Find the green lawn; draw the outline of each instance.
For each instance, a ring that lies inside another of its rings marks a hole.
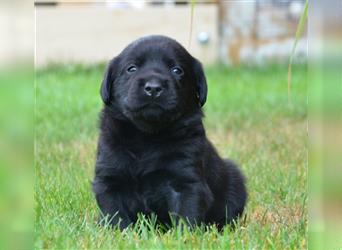
[[[104,65],[90,67],[74,66],[53,66],[37,72],[36,81],[36,111],[35,128],[36,132],[35,159],[36,180],[35,185],[35,248],[74,249],[84,248],[121,249],[253,249],[302,249],[307,247],[307,150],[306,69],[303,65],[294,67],[290,104],[287,92],[287,66],[271,66],[263,68],[252,68],[244,67],[233,69],[212,66],[206,69],[209,91],[208,99],[205,108],[205,123],[208,136],[215,145],[222,156],[231,158],[240,164],[247,178],[249,198],[244,217],[239,221],[236,230],[230,230],[227,226],[221,234],[215,228],[187,230],[176,228],[164,233],[149,227],[150,223],[142,219],[138,225],[123,232],[95,225],[98,211],[91,189],[96,151],[98,114],[102,105],[99,93],[99,88],[104,69]]]

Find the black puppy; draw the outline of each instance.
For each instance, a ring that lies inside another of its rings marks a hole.
[[[206,101],[207,87],[205,76],[201,64],[194,58],[175,40],[162,36],[148,36],[134,41],[116,57],[110,61],[102,83],[101,94],[104,104],[101,116],[95,178],[93,184],[93,189],[102,214],[110,216],[112,225],[120,224],[121,229],[136,221],[138,213],[149,214],[154,213],[161,223],[170,224],[170,216],[181,217],[191,224],[208,223],[221,227],[235,219],[243,212],[247,196],[243,177],[236,165],[230,161],[221,159],[206,137],[202,121],[203,114],[201,108]]]

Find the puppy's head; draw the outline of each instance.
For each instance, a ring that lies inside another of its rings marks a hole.
[[[146,130],[153,130],[159,127],[164,127],[186,114],[190,114],[205,104],[207,93],[207,86],[205,76],[201,64],[186,51],[179,43],[172,39],[162,36],[149,36],[138,39],[126,47],[118,56],[111,60],[107,68],[101,87],[101,95],[105,105],[122,114],[122,116],[134,123],[139,128]]]

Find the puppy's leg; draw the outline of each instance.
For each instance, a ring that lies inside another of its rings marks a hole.
[[[191,225],[196,225],[204,221],[207,210],[213,200],[212,195],[207,185],[200,182],[183,185],[182,183],[182,188],[177,187],[171,191],[168,202],[170,214],[176,219],[176,223],[180,218],[182,218]]]
[[[96,197],[97,202],[102,213],[102,217],[108,217],[109,223],[111,226],[115,226],[119,225],[120,229],[122,230],[127,227],[133,222],[129,217],[125,210],[124,205],[121,198],[117,196],[112,193],[106,193],[97,194]]]
[[[128,211],[124,204],[122,195],[120,192],[116,192],[110,188],[104,183],[97,180],[95,180],[93,184],[93,190],[94,190],[97,203],[102,213],[101,218],[108,217],[110,225],[115,226],[119,224],[120,229],[126,228],[132,221],[129,216]]]

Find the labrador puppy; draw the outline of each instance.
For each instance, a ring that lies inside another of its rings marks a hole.
[[[200,224],[215,224],[220,228],[238,217],[243,212],[247,195],[243,176],[237,166],[232,161],[221,159],[207,138],[202,120],[203,116],[202,109],[207,97],[207,85],[205,76],[200,62],[193,57],[176,41],[164,36],[147,36],[132,42],[116,57],[111,60],[106,70],[100,92],[104,105],[100,118],[100,130],[93,190],[102,216],[110,216],[110,223],[123,229],[136,221],[139,212],[148,215],[155,214],[161,224],[170,225],[173,216],[176,220],[182,218],[191,225]]]

